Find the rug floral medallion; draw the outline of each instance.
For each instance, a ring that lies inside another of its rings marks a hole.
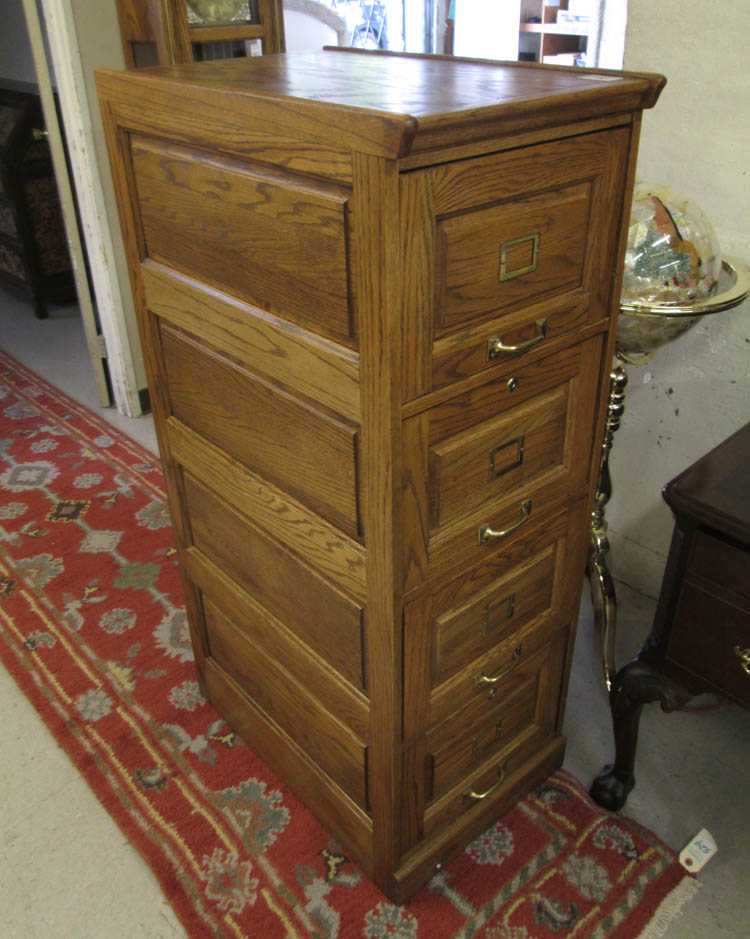
[[[294,796],[220,718],[202,696],[195,675],[176,556],[158,458],[0,352],[0,653],[2,660],[116,822],[147,861],[191,937],[419,939],[474,937],[481,939],[560,939],[657,935],[694,886],[665,845],[636,823],[598,810],[570,774],[558,772],[480,836],[404,906],[393,905],[367,879]]]

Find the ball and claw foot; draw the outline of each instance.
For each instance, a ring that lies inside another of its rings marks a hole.
[[[631,773],[619,774],[612,763],[604,766],[601,772],[595,779],[590,789],[590,795],[597,804],[606,809],[614,812],[618,811],[624,806],[628,796],[635,784],[635,776]]]
[[[692,698],[692,693],[662,673],[660,666],[640,657],[625,666],[617,673],[610,692],[610,702],[615,742],[615,761],[613,765],[605,766],[592,785],[589,793],[596,803],[609,810],[616,811],[622,808],[635,784],[634,770],[640,718],[643,705],[655,702],[667,713],[680,709]]]

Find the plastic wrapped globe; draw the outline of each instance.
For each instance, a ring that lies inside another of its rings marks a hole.
[[[647,355],[693,326],[701,318],[695,315],[695,305],[717,293],[722,267],[721,252],[713,226],[697,203],[662,186],[640,183],[635,189],[628,235],[621,301],[622,310],[618,330],[618,351],[622,357]]]

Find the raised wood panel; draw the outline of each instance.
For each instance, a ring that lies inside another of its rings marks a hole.
[[[339,187],[296,177],[205,152],[135,137],[132,144],[133,164],[147,255],[270,312],[326,336],[352,344],[356,338],[350,299],[347,248],[347,191]]]
[[[161,329],[161,340],[172,415],[183,424],[251,470],[295,497],[352,537],[360,535],[357,487],[357,427],[333,417],[274,386],[214,352],[197,338],[164,325]]]
[[[360,740],[336,717],[328,712],[303,684],[292,678],[285,667],[251,639],[246,632],[238,629],[205,594],[203,598],[210,656],[239,683],[242,689],[267,716],[277,724],[361,807],[366,808],[366,744]]]
[[[364,613],[361,607],[338,591],[304,562],[264,534],[203,485],[183,472],[186,509],[194,546],[222,569],[258,603],[279,619],[304,642],[318,650],[319,654],[356,687],[365,689],[364,660]]]
[[[466,777],[489,759],[495,758],[499,752],[533,728],[540,696],[540,680],[542,676],[541,670],[529,676],[501,699],[501,703],[491,710],[475,725],[454,728],[456,735],[449,739],[447,733],[434,734],[434,739],[428,738],[425,792],[426,801],[431,801],[442,794],[460,780]]]
[[[166,423],[167,436],[173,457],[190,475],[209,488],[253,522],[356,600],[364,602],[366,596],[365,553],[360,544],[348,538],[305,507],[249,471],[171,416]]]
[[[239,631],[250,638],[255,645],[259,645],[278,662],[282,662],[285,668],[296,681],[307,686],[324,708],[348,726],[359,739],[366,740],[370,733],[369,705],[365,695],[342,677],[313,647],[304,643],[278,619],[256,602],[252,597],[195,547],[191,547],[185,552],[184,563],[190,579],[233,623]]]
[[[296,795],[308,805],[320,821],[337,837],[343,840],[368,875],[373,875],[372,821],[364,810],[353,801],[307,754],[283,729],[265,714],[241,688],[239,684],[215,662],[209,658],[206,664],[206,688],[211,701],[217,709],[244,740],[252,742],[253,750],[283,779],[287,781]]]
[[[541,523],[568,500],[581,498],[587,489],[593,452],[590,440],[594,422],[602,339],[597,337],[521,369],[510,379],[498,379],[460,394],[404,424],[430,441],[431,461],[405,463],[404,510],[412,518],[423,518],[429,506],[429,524],[410,524],[406,532],[406,589],[416,589],[424,578],[433,583],[460,567],[469,568],[486,556],[506,549],[529,528]],[[490,470],[499,459],[501,469],[519,460],[518,438],[527,428],[531,431],[528,475],[522,464],[509,470],[507,481]],[[481,529],[486,526],[496,531],[508,531],[507,536],[481,538]],[[440,507],[444,488],[448,496],[447,512]],[[532,440],[538,431],[543,446],[539,450]],[[515,440],[509,451],[495,449]],[[480,489],[483,498],[475,498],[472,489]],[[502,430],[497,437],[491,436],[498,427]]]
[[[449,655],[447,661],[439,646],[446,640],[456,643],[465,655],[458,670],[488,654],[491,658],[499,649],[501,657],[514,650],[513,636],[537,632],[541,623],[558,623],[567,612],[568,591],[573,587],[577,595],[581,581],[574,585],[569,582],[576,575],[579,547],[574,537],[583,520],[583,512],[562,510],[541,524],[534,521],[501,550],[485,556],[473,567],[462,570],[452,578],[443,578],[430,583],[408,599],[404,614],[405,648],[405,669],[410,679],[404,692],[405,736],[408,741],[422,734],[435,720],[432,710],[433,690],[442,686],[452,688],[451,679],[457,674],[458,657]],[[482,610],[519,578],[524,579],[539,561],[545,563],[549,557],[554,558],[551,597],[542,610],[531,616],[517,619],[510,629],[484,634]],[[450,694],[445,709],[439,711],[444,718],[450,712]]]
[[[564,565],[564,540],[548,548],[522,568],[514,571],[512,576],[502,578],[474,596],[468,603],[441,613],[433,622],[434,635],[432,680],[435,686],[534,618],[551,610],[557,577],[562,576]]]
[[[535,482],[544,474],[562,466],[565,458],[565,442],[571,387],[568,382],[506,413],[434,445],[430,450],[432,525],[437,527],[499,497],[507,496],[519,487]]]
[[[501,790],[507,777],[511,777],[516,768],[555,737],[555,723],[559,701],[559,691],[565,657],[565,636],[558,636],[529,660],[523,673],[519,671],[510,681],[517,686],[528,681],[531,676],[536,676],[537,684],[536,712],[533,720],[516,735],[502,741],[497,748],[490,748],[490,752],[481,765],[453,784],[452,788],[441,794],[435,793],[437,798],[424,811],[424,834],[427,838],[437,828],[448,824],[474,808],[480,800],[473,799],[471,793],[485,791],[494,786]],[[457,734],[470,732],[476,726],[476,714],[471,712],[454,719],[451,725]],[[508,687],[499,693],[511,698],[513,691]],[[446,728],[444,740],[450,736],[450,728]]]
[[[510,202],[467,212],[438,221],[437,230],[438,252],[438,275],[436,313],[439,332],[446,332],[461,324],[491,314],[496,316],[520,303],[530,303],[542,297],[568,292],[582,285],[587,240],[590,235],[588,224],[592,196],[590,183],[578,183],[543,193],[514,199]]]
[[[360,418],[359,361],[357,353],[259,309],[151,260],[145,260],[142,265],[146,302],[150,311],[172,325],[201,338],[206,344],[256,373],[271,379],[290,390],[327,407],[336,413],[355,422]]]

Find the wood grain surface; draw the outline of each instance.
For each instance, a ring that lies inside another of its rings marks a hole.
[[[201,684],[222,715],[289,784],[391,898],[400,902],[563,760],[562,724],[614,337],[621,264],[641,109],[653,105],[664,83],[660,76],[329,49],[319,54],[264,57],[98,76],[107,136],[186,588],[189,619]],[[483,525],[505,533],[480,538]]]

